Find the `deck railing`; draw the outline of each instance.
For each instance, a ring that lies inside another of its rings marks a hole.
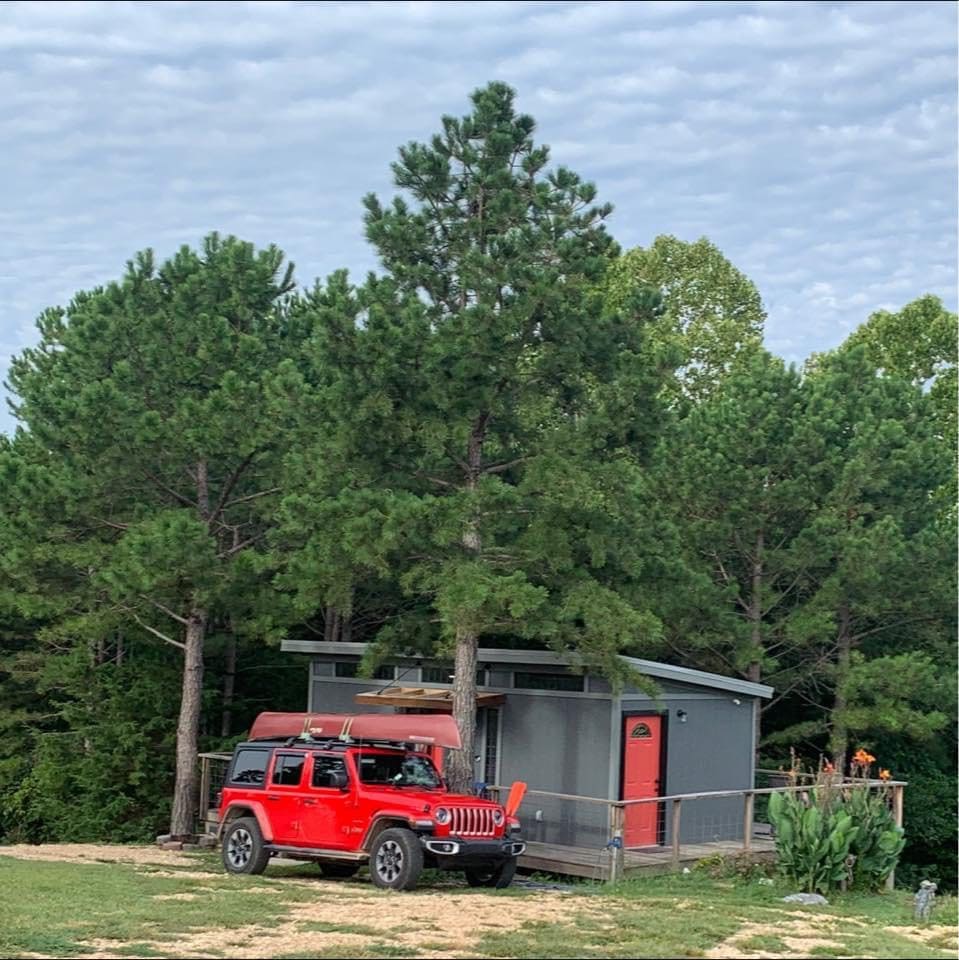
[[[580,806],[606,808],[606,849],[609,855],[605,873],[607,879],[614,881],[622,878],[628,861],[656,861],[678,871],[682,863],[703,854],[707,847],[720,854],[764,852],[773,850],[771,827],[756,820],[756,801],[776,793],[809,793],[814,784],[787,784],[774,786],[675,794],[631,800],[615,800],[531,789],[526,792],[520,814],[525,834],[542,819],[539,801],[567,806],[566,820],[576,819],[575,810]],[[657,843],[644,847],[641,853],[626,845],[626,811],[649,804],[656,804],[655,826]],[[895,824],[902,827],[905,781],[894,781],[836,778],[833,785],[842,790],[873,790],[888,792]],[[696,805],[709,801],[732,801],[739,800],[737,821],[734,825],[729,816],[729,804],[724,805],[724,813],[720,816],[696,817]],[[488,789],[493,798],[506,797],[508,787],[495,786]],[[583,823],[597,819],[585,811],[579,818]],[[887,880],[887,888],[892,888],[895,877],[891,874]],[[652,846],[658,847],[658,854],[649,853]]]

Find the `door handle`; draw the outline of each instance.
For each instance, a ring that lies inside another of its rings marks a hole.
[[[276,802],[282,799],[278,796],[272,796],[268,795],[267,798],[269,801]]]
[[[312,806],[316,805],[316,801],[311,799],[304,799],[303,804],[308,806]]]

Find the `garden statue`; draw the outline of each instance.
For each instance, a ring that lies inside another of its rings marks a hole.
[[[931,881],[923,880],[914,898],[915,906],[915,920],[928,920],[932,910],[935,898],[937,888],[937,884]]]

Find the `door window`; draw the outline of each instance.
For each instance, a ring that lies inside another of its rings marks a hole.
[[[301,780],[306,755],[300,754],[293,755],[282,754],[277,756],[273,772],[272,781],[273,785],[298,786]]]
[[[338,787],[347,779],[347,771],[346,766],[342,758],[321,756],[315,756],[312,777],[312,786],[318,788],[325,788]]]

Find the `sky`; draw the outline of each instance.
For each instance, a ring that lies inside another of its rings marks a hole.
[[[378,265],[362,234],[360,197],[371,190],[391,196],[389,165],[401,143],[430,137],[443,114],[465,114],[471,90],[495,78],[516,87],[519,108],[538,119],[538,139],[552,147],[552,158],[597,183],[600,199],[615,204],[610,230],[625,249],[667,233],[692,241],[705,234],[759,287],[768,311],[766,346],[791,362],[836,345],[875,309],[895,309],[929,291],[956,307],[957,239],[957,6],[953,3],[486,2],[274,3],[0,3],[0,372],[5,376],[10,358],[37,340],[35,319],[45,307],[67,304],[74,292],[119,278],[129,257],[148,246],[163,257],[215,230],[285,249],[304,286],[344,265],[358,276]],[[13,420],[2,410],[0,431],[12,431]]]

